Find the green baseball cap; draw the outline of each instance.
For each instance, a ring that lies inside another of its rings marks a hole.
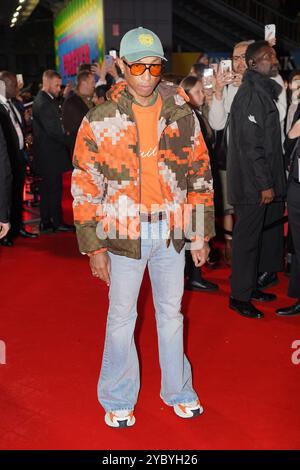
[[[159,57],[164,60],[168,60],[164,56],[163,48],[160,40],[157,35],[150,30],[142,27],[138,27],[127,32],[123,37],[120,44],[120,52],[119,54],[121,58],[124,57],[130,62],[134,62],[146,57]]]

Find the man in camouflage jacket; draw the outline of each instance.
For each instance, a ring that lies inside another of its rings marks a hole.
[[[184,285],[184,246],[187,238],[192,239],[191,251],[194,262],[200,267],[208,257],[208,240],[214,236],[214,213],[212,180],[207,150],[196,117],[186,102],[187,98],[182,90],[169,83],[159,83],[164,55],[160,40],[153,32],[140,27],[126,33],[121,42],[119,64],[126,81],[115,86],[108,97],[108,101],[89,112],[82,122],[77,138],[73,159],[74,167],[72,185],[74,216],[80,252],[89,255],[92,274],[105,282],[109,287],[110,303],[103,360],[98,389],[99,400],[106,412],[105,423],[113,427],[126,427],[135,424],[134,410],[139,390],[139,367],[134,340],[137,299],[145,268],[148,264],[155,304],[162,378],[161,397],[165,403],[173,407],[176,414],[184,418],[200,414],[203,410],[192,385],[191,366],[183,351],[183,320],[180,308]]]

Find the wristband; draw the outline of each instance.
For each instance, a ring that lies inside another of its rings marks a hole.
[[[100,249],[86,254],[90,257],[97,254],[104,253],[107,251],[107,248],[102,248]]]

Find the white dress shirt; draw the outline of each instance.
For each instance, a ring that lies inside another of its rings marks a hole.
[[[9,115],[16,132],[18,136],[19,142],[19,149],[22,150],[24,149],[24,137],[21,125],[22,120],[19,112],[12,102],[2,95],[0,95],[0,103],[3,104],[7,111]]]

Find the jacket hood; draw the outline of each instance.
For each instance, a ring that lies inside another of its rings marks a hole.
[[[282,87],[274,80],[260,73],[253,70],[248,69],[245,73],[243,80],[243,82],[251,84],[255,88],[262,90],[270,96],[273,100],[277,101],[279,96],[282,91]]]
[[[161,81],[157,87],[157,89],[162,99],[162,104],[161,117],[165,118],[167,124],[177,120],[192,113],[192,111],[188,104],[189,98],[181,87],[172,83]],[[134,102],[134,98],[129,91],[126,82],[123,81],[116,84],[108,91],[107,96],[108,100],[116,102],[119,108],[133,119],[132,104]]]

